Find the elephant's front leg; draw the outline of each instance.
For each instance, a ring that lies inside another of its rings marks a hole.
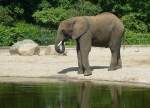
[[[92,75],[91,69],[89,63],[89,58],[88,60],[89,53],[91,49],[91,38],[88,36],[82,36],[79,41],[81,42],[79,42],[80,44],[80,49],[81,53],[82,63],[84,70],[84,75],[87,76]]]
[[[78,63],[79,71],[78,69],[78,74],[84,74],[84,69],[82,63],[82,59],[81,54],[79,41],[77,39],[77,44],[76,48],[77,52]]]

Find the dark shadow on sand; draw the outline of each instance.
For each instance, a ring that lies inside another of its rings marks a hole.
[[[57,73],[62,74],[63,74],[74,71],[78,71],[78,67],[71,67],[69,68],[64,69],[61,71]],[[91,66],[92,71],[95,69],[104,69],[109,67],[107,66]]]

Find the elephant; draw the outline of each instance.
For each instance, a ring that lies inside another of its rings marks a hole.
[[[124,35],[124,26],[120,19],[115,15],[112,13],[108,12],[104,12],[95,16],[78,16],[71,18],[65,20],[60,22],[57,32],[56,40],[55,41],[55,48],[56,52],[61,53],[62,53],[65,51],[65,47],[64,42],[70,39],[72,39],[76,40],[76,47],[78,62],[79,69],[78,74],[84,74],[84,76],[87,76],[92,75],[92,71],[89,65],[89,61],[88,56],[92,46],[99,47],[103,47],[110,48],[111,54],[111,61],[108,71],[111,71],[122,68],[122,64],[120,52],[121,42],[122,38]]]

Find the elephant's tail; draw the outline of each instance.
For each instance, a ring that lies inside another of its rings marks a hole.
[[[124,29],[122,36],[123,37],[122,40],[122,44],[124,50],[125,48],[126,43],[128,43],[125,33],[127,31]]]

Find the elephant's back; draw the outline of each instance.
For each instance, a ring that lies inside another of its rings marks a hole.
[[[109,12],[103,12],[103,13],[96,15],[95,18],[102,19],[106,19],[104,20],[108,19],[106,20],[110,19],[109,20],[111,19],[120,21],[120,20],[116,15]]]
[[[91,29],[93,36],[93,45],[98,45],[102,46],[103,45],[107,46],[109,44],[106,44],[110,41],[110,37],[113,35],[111,35],[114,30],[121,31],[119,30],[123,31],[124,29],[123,23],[121,21],[117,16],[111,13],[106,12],[95,16],[93,16],[89,18],[92,23],[91,24]]]
[[[121,21],[117,16],[113,14],[108,12],[105,12],[98,15],[89,17],[89,19],[91,23],[91,28],[93,28],[93,30],[91,31],[97,32],[98,31],[102,33],[104,32],[106,35],[106,31],[108,33],[112,31],[114,28],[117,29],[122,30],[123,32],[124,28],[123,23]]]
[[[120,29],[118,28],[123,29],[124,29],[123,23],[122,22],[117,16],[113,14],[108,12],[103,12],[105,13],[102,13],[98,15],[95,16],[96,21],[97,20],[96,24],[97,23],[99,22],[101,26],[102,23],[103,27],[105,24],[106,26],[113,25],[117,28]],[[103,26],[103,24],[104,24],[104,25]]]

